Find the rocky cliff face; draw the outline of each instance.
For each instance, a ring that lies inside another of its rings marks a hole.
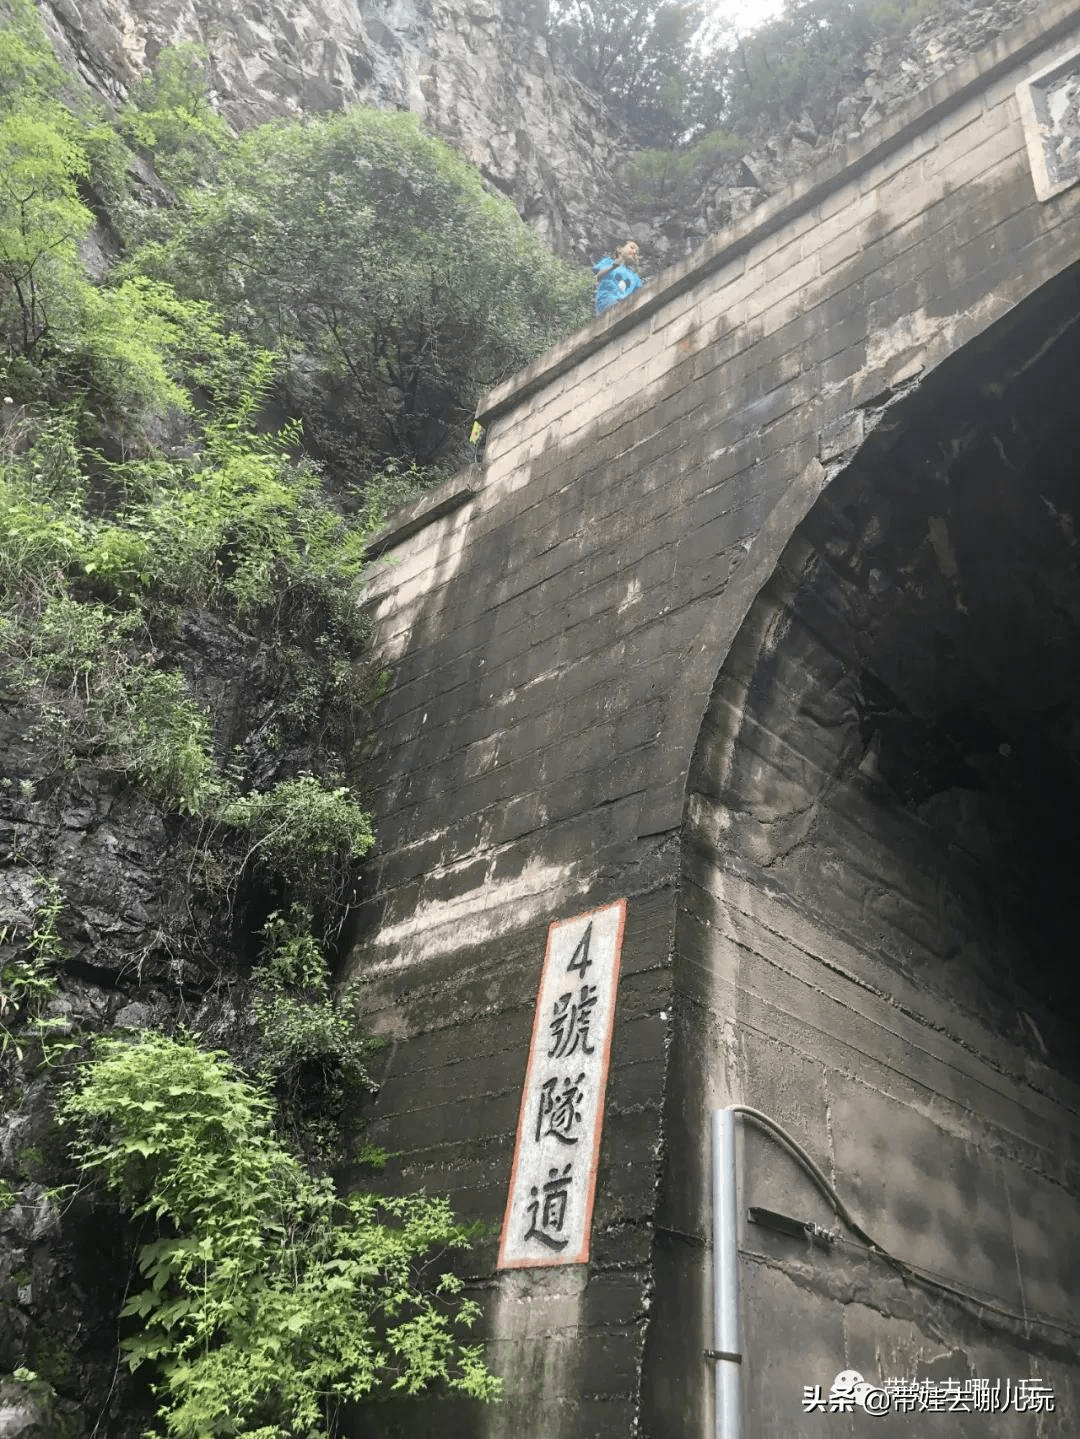
[[[1040,0],[943,0],[906,36],[879,42],[867,53],[856,73],[836,75],[834,90],[776,134],[767,124],[750,134],[746,154],[721,160],[688,185],[648,203],[630,198],[623,169],[633,147],[602,102],[573,76],[568,62],[530,20],[524,0],[449,0],[283,0],[239,6],[210,0],[41,0],[58,53],[105,99],[117,103],[165,45],[197,40],[209,51],[214,101],[234,125],[361,103],[411,110],[462,152],[560,254],[584,262],[630,232],[639,237],[651,272],[680,257],[881,119],[944,72],[1037,8]]]
[[[18,1038],[4,1026],[19,1019],[18,997],[0,995],[0,1439],[137,1439],[151,1418],[145,1385],[116,1366],[117,1316],[129,1282],[130,1244],[118,1207],[59,1187],[76,1179],[54,1111],[58,1083],[66,1073],[62,1049],[66,1035],[184,1023],[234,1043],[245,1022],[238,974],[251,918],[224,901],[216,861],[200,851],[200,823],[160,808],[123,771],[103,765],[81,744],[61,752],[46,739],[39,707],[0,687],[0,967],[18,953],[27,934],[47,935],[59,985],[41,1013],[60,1049],[44,1064],[42,1047],[20,1029]],[[271,647],[213,613],[190,611],[170,638],[167,662],[182,667],[192,690],[213,715],[220,745],[249,749],[262,783],[272,782],[276,766],[317,759],[291,743],[273,751],[265,743],[295,691]],[[37,1376],[29,1385],[4,1377],[23,1367]],[[50,916],[46,876],[56,880],[58,903]]]
[[[199,41],[209,52],[214,102],[237,127],[270,118],[364,103],[414,111],[435,131],[453,143],[559,252],[585,259],[597,240],[625,232],[628,222],[614,176],[627,145],[601,103],[561,67],[544,40],[511,5],[472,0],[463,5],[440,0],[283,0],[238,6],[219,0],[45,0],[42,7],[59,54],[103,98],[117,103],[165,45]]]
[[[906,35],[879,41],[864,55],[856,72],[836,75],[831,92],[819,94],[815,103],[778,131],[764,124],[749,134],[747,150],[718,162],[684,190],[677,204],[663,202],[636,216],[635,232],[648,252],[664,261],[686,254],[705,238],[739,219],[761,202],[865,133],[956,65],[1039,8],[1040,0],[943,0]]]

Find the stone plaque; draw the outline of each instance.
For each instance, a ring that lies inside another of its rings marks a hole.
[[[499,1268],[575,1264],[588,1262],[591,1222],[626,906],[625,899],[550,926],[533,1026],[498,1264]]]
[[[1075,49],[1050,66],[1020,84],[1016,90],[1037,198],[1044,202],[1077,183],[1080,178],[1080,49]]]

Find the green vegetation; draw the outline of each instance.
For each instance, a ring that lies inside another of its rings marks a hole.
[[[458,458],[478,395],[588,316],[589,277],[555,259],[507,202],[486,192],[478,175],[446,145],[422,131],[414,115],[358,109],[296,123],[256,127],[239,138],[222,160],[217,181],[183,192],[177,208],[148,216],[135,262],[151,274],[169,278],[183,295],[209,297],[236,333],[285,357],[276,396],[289,413],[302,417],[308,445],[338,476],[383,456],[427,464]]]
[[[0,651],[6,652],[8,683],[38,706],[40,731],[60,768],[86,757],[127,771],[165,807],[212,817],[231,804],[228,824],[240,824],[247,804],[254,821],[262,812],[253,798],[243,799],[215,761],[211,721],[179,670],[162,661],[182,608],[215,609],[293,645],[306,643],[317,695],[339,695],[358,660],[364,633],[359,607],[366,530],[347,521],[329,502],[309,461],[291,461],[267,438],[229,431],[217,415],[205,424],[204,449],[192,462],[155,457],[116,465],[80,449],[72,413],[42,418],[26,409],[11,421],[0,455]],[[353,858],[361,852],[360,835],[370,837],[354,803]],[[279,805],[287,823],[304,817],[288,810],[288,787]]]
[[[115,193],[121,171],[119,138],[93,106],[68,103],[66,76],[55,60],[30,0],[5,0],[11,14],[0,33],[0,346],[0,382],[13,400],[49,399],[75,390],[100,410],[114,408],[135,429],[149,412],[185,402],[174,376],[175,352],[184,322],[167,287],[132,278],[111,288],[107,300],[86,276],[78,249],[94,221],[83,194],[90,183],[103,193]]]
[[[693,173],[747,143],[737,137],[767,133],[808,115],[815,125],[827,126],[840,98],[852,88],[862,56],[875,41],[905,32],[932,7],[936,0],[789,0],[778,18],[742,35],[697,0],[644,0],[551,0],[546,25],[587,81],[609,103],[641,150],[631,163],[628,177],[632,198],[642,206],[681,205],[691,198]]]
[[[907,31],[932,7],[936,0],[789,0],[780,16],[715,55],[699,101],[698,122],[712,126],[720,123],[736,131],[767,126],[778,127],[806,112],[816,124],[827,124],[839,99],[853,87],[860,59],[875,41]]]
[[[288,878],[302,894],[339,895],[345,883],[347,867],[366,853],[374,841],[367,815],[357,809],[348,786],[328,784],[308,774],[282,781],[271,790],[236,798],[224,807],[220,817],[227,824],[246,829],[254,839],[253,853],[258,850],[258,861]]]
[[[58,993],[57,971],[66,951],[56,925],[64,905],[58,882],[48,877],[39,877],[37,883],[42,896],[27,933],[21,937],[19,920],[0,916],[0,956],[7,950],[7,957],[0,958],[0,1062],[10,1056],[21,1063],[31,1042],[36,1042],[46,1063],[68,1047],[62,1040],[57,1048],[52,1032],[64,1027],[64,1021],[44,1015],[48,1004]],[[0,1198],[5,1190],[0,1180]]]
[[[366,545],[388,509],[434,481],[461,452],[476,396],[589,314],[590,277],[560,264],[457,155],[407,116],[358,111],[231,133],[206,102],[203,55],[193,46],[166,53],[116,117],[91,106],[54,61],[31,0],[5,0],[0,39],[0,680],[35,749],[34,775],[4,781],[5,801],[16,818],[83,783],[151,810],[191,880],[189,930],[160,937],[162,952],[196,972],[231,948],[236,970],[217,979],[230,998],[232,1059],[182,1032],[84,1041],[76,1020],[54,1016],[75,934],[59,882],[47,880],[33,920],[0,918],[0,1066],[9,1104],[43,1063],[71,1075],[62,1107],[80,1177],[124,1208],[143,1281],[124,1309],[128,1362],[151,1370],[160,1435],[276,1439],[336,1435],[343,1404],[432,1384],[488,1399],[498,1386],[460,1335],[476,1315],[445,1260],[471,1240],[438,1199],[337,1194],[326,1173],[341,1153],[339,1121],[349,1096],[367,1085],[371,1043],[358,1033],[348,995],[331,982],[336,945],[372,831],[357,788],[370,701],[387,679],[370,668],[361,609]],[[149,207],[130,189],[130,167],[151,162],[166,188]],[[213,707],[238,674],[255,677],[225,716]],[[60,1151],[48,1147],[32,1177],[55,1184]],[[9,1162],[0,1201],[10,1203],[23,1176]],[[92,278],[85,254],[117,257]],[[60,1389],[70,1381],[58,1358],[46,1376]]]
[[[719,132],[708,132],[682,150],[648,149],[635,152],[628,163],[625,176],[632,203],[643,208],[673,207],[692,200],[697,185],[710,168],[726,155],[740,154],[744,146],[736,136]]]
[[[260,1031],[258,1080],[276,1100],[278,1129],[286,1133],[293,1147],[319,1164],[330,1162],[346,1102],[372,1086],[366,1063],[376,1045],[358,1033],[349,1011],[347,995],[332,992],[324,948],[313,932],[313,914],[304,905],[294,904],[287,914],[272,912],[262,930],[263,948],[254,977],[254,1013]],[[364,1158],[370,1162],[376,1154],[370,1149]]]
[[[93,1061],[67,1099],[62,1113],[75,1128],[77,1161],[84,1175],[100,1179],[149,1230],[136,1255],[143,1287],[129,1297],[122,1313],[138,1320],[138,1331],[123,1342],[131,1367],[152,1363],[160,1376],[155,1386],[164,1433],[182,1439],[243,1435],[255,1439],[330,1435],[344,1403],[380,1392],[417,1393],[437,1379],[472,1397],[492,1397],[497,1388],[475,1348],[460,1344],[455,1332],[477,1318],[476,1305],[460,1298],[460,1282],[447,1273],[429,1286],[422,1277],[443,1252],[468,1246],[471,1235],[454,1222],[444,1202],[421,1197],[379,1201],[362,1193],[340,1200],[326,1180],[314,1178],[276,1138],[270,1103],[221,1052],[207,1053],[189,1039],[147,1034],[134,1043],[101,1038]]]
[[[552,0],[549,27],[567,55],[580,67],[587,82],[610,103],[639,144],[669,147],[687,127],[686,120],[696,101],[697,74],[702,68],[699,37],[705,15],[704,6],[696,0],[580,0]]]
[[[139,151],[152,157],[157,174],[168,184],[178,187],[195,183],[205,183],[216,174],[220,160],[230,147],[232,137],[228,125],[210,106],[206,92],[207,75],[205,50],[196,44],[186,43],[161,51],[153,72],[139,79],[118,117],[118,128],[122,136]]]

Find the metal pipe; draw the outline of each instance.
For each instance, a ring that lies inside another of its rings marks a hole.
[[[713,1350],[710,1357],[714,1365],[715,1412],[715,1439],[742,1439],[741,1376],[741,1350],[739,1316],[735,1126],[735,1113],[731,1107],[712,1113],[713,1195]]]

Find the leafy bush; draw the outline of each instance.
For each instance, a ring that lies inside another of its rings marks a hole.
[[[656,158],[633,162],[631,185],[644,185],[646,203],[652,203],[654,182],[661,181],[668,204],[683,204],[685,196],[658,155],[667,154],[675,164],[690,143],[711,132],[765,133],[807,113],[819,126],[828,124],[837,102],[849,90],[862,56],[877,39],[906,32],[937,0],[789,0],[775,18],[749,29],[726,17],[724,8],[674,0],[551,0],[549,29],[569,60],[613,109],[639,145]]]
[[[56,923],[65,907],[58,880],[50,876],[38,876],[37,883],[41,897],[28,932],[21,938],[19,921],[0,915],[0,953],[7,951],[0,961],[0,1061],[12,1055],[19,1062],[25,1056],[28,1037],[41,1043],[41,1055],[48,1062],[55,1048],[50,1043],[50,1032],[63,1025],[63,1021],[46,1017],[44,1011],[58,992],[57,968],[67,953]]]
[[[336,997],[331,991],[326,955],[312,932],[313,915],[304,905],[294,904],[288,914],[277,912],[269,916],[263,930],[264,950],[254,976],[254,1010],[259,1029],[257,1078],[276,1099],[278,1124],[295,1145],[319,1163],[330,1159],[346,1096],[372,1086],[366,1063],[376,1045],[360,1035],[348,1006],[348,994]]]
[[[175,352],[186,325],[176,323],[178,303],[165,282],[151,285],[139,277],[111,287],[107,301],[85,274],[78,249],[94,219],[81,189],[103,163],[116,184],[117,155],[104,122],[87,109],[81,116],[64,103],[68,85],[29,0],[9,0],[10,18],[0,33],[0,353],[4,352],[0,376],[9,394],[23,400],[81,379],[104,406],[124,413],[129,423],[140,424],[148,411],[163,412],[184,402],[185,394],[176,383]],[[171,326],[163,313],[172,301]]]
[[[134,612],[116,614],[100,604],[82,602],[61,591],[49,597],[40,613],[26,618],[16,632],[24,648],[19,662],[9,664],[9,675],[26,693],[36,688],[42,703],[41,737],[51,736],[63,755],[73,743],[98,752],[108,763],[134,772],[146,790],[166,805],[191,813],[205,811],[224,789],[213,758],[211,729],[206,713],[189,694],[181,673],[157,670],[130,645],[141,618]]]
[[[0,450],[0,598],[7,607],[0,630],[0,652],[18,686],[49,706],[44,726],[64,756],[75,742],[129,770],[164,803],[207,814],[225,791],[213,763],[209,721],[177,673],[161,669],[152,632],[173,626],[178,606],[218,608],[240,620],[288,627],[293,644],[306,636],[313,652],[305,664],[305,723],[313,723],[331,698],[338,709],[362,702],[352,657],[367,633],[360,607],[365,542],[379,511],[376,495],[369,496],[359,520],[348,520],[331,505],[310,462],[294,462],[281,450],[287,437],[254,435],[243,427],[243,400],[239,416],[211,412],[206,452],[192,459],[112,465],[80,451],[73,421],[63,415],[40,419],[25,408],[12,422]],[[350,854],[371,842],[357,831],[345,849]],[[248,389],[261,383],[259,361]],[[102,490],[111,498],[102,514]]]
[[[105,742],[124,766],[134,771],[147,791],[168,806],[190,814],[204,813],[216,804],[226,787],[213,758],[211,725],[204,709],[189,695],[183,675],[179,671],[164,672],[141,666],[131,668],[112,692],[106,692],[101,708],[105,722]]]
[[[36,621],[34,647],[31,653],[30,668],[36,678],[57,682],[63,688],[89,688],[87,681],[91,673],[101,669],[129,637],[138,620],[137,615],[114,615],[101,605],[80,603],[64,593],[50,599]]]
[[[92,216],[78,195],[78,180],[86,175],[89,166],[82,150],[49,116],[24,113],[9,116],[0,131],[0,322],[7,342],[18,354],[31,358],[52,333],[71,326],[70,295],[86,288],[78,255],[78,243],[90,227]]]
[[[274,872],[284,875],[299,894],[332,896],[340,891],[353,862],[365,856],[374,841],[369,815],[358,805],[349,787],[307,775],[280,782],[268,790],[236,798],[222,807],[221,818],[226,824],[249,831],[260,862]]]
[[[290,412],[302,415],[307,442],[343,476],[390,455],[429,464],[462,440],[478,395],[588,316],[589,277],[555,259],[506,201],[487,193],[477,173],[446,145],[422,131],[415,116],[358,108],[347,113],[256,127],[239,138],[214,185],[185,192],[180,210],[149,218],[157,233],[135,260],[146,272],[166,276],[190,296],[209,296],[236,332],[285,356],[281,393]]]
[[[439,1256],[471,1242],[442,1201],[420,1197],[380,1200],[364,1193],[338,1199],[327,1181],[312,1178],[275,1138],[269,1101],[220,1053],[204,1053],[193,1041],[143,1033],[135,1043],[103,1038],[63,1107],[63,1117],[75,1127],[74,1154],[85,1177],[100,1180],[151,1232],[138,1248],[138,1270],[145,1285],[128,1299],[122,1314],[138,1321],[138,1331],[122,1341],[131,1367],[153,1364],[161,1433],[180,1439],[244,1436],[248,1439],[324,1438],[335,1433],[342,1404],[389,1392],[416,1393],[436,1382],[482,1399],[498,1392],[476,1349],[460,1344],[455,1332],[477,1318],[476,1305],[460,1297],[460,1280],[438,1270]]]
[[[212,108],[206,94],[206,50],[194,43],[184,43],[161,50],[151,73],[142,77],[133,87],[117,118],[120,131],[135,147],[149,154],[159,175],[169,184],[177,185],[204,182],[213,175],[232,138],[228,125]]]

